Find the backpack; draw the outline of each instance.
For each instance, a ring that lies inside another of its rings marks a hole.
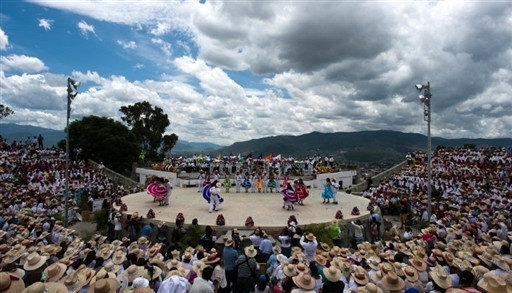
[[[245,222],[245,226],[250,226],[250,227],[254,226],[254,222],[251,216],[247,217],[247,218]]]
[[[220,213],[217,217],[216,221],[216,225],[223,226],[221,225],[225,225],[225,220],[223,215],[221,214]]]
[[[336,215],[335,213],[335,218],[339,220],[339,219],[343,219],[343,215],[341,210],[337,210]]]
[[[179,212],[176,217],[176,221],[181,221],[182,224],[183,222],[184,224],[185,220],[183,213]]]

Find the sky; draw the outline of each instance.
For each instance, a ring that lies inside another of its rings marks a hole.
[[[447,138],[493,138],[512,137],[512,1],[329,1],[297,0],[257,1],[243,0],[221,1],[180,1],[28,0],[1,0],[0,5],[0,102],[14,110],[15,114],[0,121],[64,130],[66,123],[67,77],[81,82],[78,95],[71,104],[71,121],[90,115],[105,116],[121,122],[121,107],[145,101],[163,109],[171,123],[166,132],[177,134],[181,140],[229,145],[235,142],[277,135],[298,135],[316,131],[325,133],[370,130],[391,130],[427,134],[427,124],[424,120],[424,108],[414,84],[431,84],[431,135]]]

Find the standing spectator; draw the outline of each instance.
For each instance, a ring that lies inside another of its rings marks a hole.
[[[328,226],[329,234],[332,240],[334,245],[337,246],[341,247],[341,230],[339,226],[338,221],[339,220],[335,219],[331,221],[331,225]]]
[[[236,271],[237,267],[236,266],[236,262],[238,258],[238,251],[233,247],[235,242],[231,237],[225,243],[223,250],[223,254],[224,264],[226,279],[227,283],[226,292],[230,292],[232,291],[236,293]]]
[[[38,138],[37,139],[38,143],[38,147],[39,149],[43,149],[43,145],[44,137],[43,138],[42,134],[39,134]]]
[[[354,229],[354,235],[356,243],[359,244],[363,242],[364,241],[363,232],[364,228],[362,225],[360,220],[356,220],[355,222],[353,221],[351,221],[351,223]]]
[[[121,240],[122,236],[123,227],[122,226],[122,222],[121,218],[122,214],[118,212],[118,213],[115,214],[114,221],[114,236],[115,240]]]
[[[254,287],[255,279],[257,270],[259,270],[259,266],[254,257],[257,255],[257,250],[251,245],[244,249],[244,254],[239,256],[236,262],[236,266],[238,267],[237,274],[237,293],[249,293]]]
[[[193,283],[190,289],[189,293],[214,293],[214,290],[209,281],[211,279],[213,272],[213,268],[210,266],[205,266],[201,273],[201,277],[199,278],[195,278]]]
[[[304,253],[310,262],[315,261],[314,257],[316,253],[316,249],[318,245],[316,238],[313,233],[304,233],[301,237],[299,241],[300,244],[304,250]]]

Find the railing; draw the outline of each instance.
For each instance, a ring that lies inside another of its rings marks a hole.
[[[408,165],[406,160],[402,162],[373,176],[371,176],[372,186],[374,186],[378,184],[382,181],[389,178],[400,171]],[[353,194],[355,192],[361,192],[368,188],[368,183],[367,181],[363,181],[363,182],[353,185],[349,188]]]
[[[114,170],[105,167],[103,171],[104,174],[117,184],[122,185],[127,189],[131,190],[131,186],[132,187],[140,185],[135,181],[134,180],[114,171]],[[92,160],[88,160],[88,165],[95,169],[98,169],[98,166],[100,164]]]

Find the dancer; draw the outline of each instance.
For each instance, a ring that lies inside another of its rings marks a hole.
[[[198,177],[198,192],[202,192],[204,185],[205,179],[205,175],[203,170],[200,170]]]
[[[251,192],[254,193],[255,193],[256,189],[256,185],[257,177],[255,172],[253,172],[250,178],[251,188]]]
[[[298,204],[300,205],[304,205],[303,200],[309,196],[309,192],[305,184],[304,183],[302,178],[299,178],[297,181],[297,185],[296,192],[298,199]]]
[[[339,189],[340,185],[337,182],[335,178],[332,178],[331,183],[332,184],[331,186],[333,197],[333,204],[338,204],[337,197],[337,193]]]
[[[159,206],[163,206],[163,202],[165,198],[167,195],[167,190],[165,186],[164,185],[164,181],[161,177],[154,176],[151,183],[147,186],[147,193],[153,196],[154,198],[154,202],[158,201],[159,202]]]
[[[245,175],[243,181],[241,185],[245,190],[246,193],[248,193],[248,191],[251,186],[250,178],[248,173],[245,173]]]
[[[236,193],[240,193],[241,188],[243,179],[242,178],[242,174],[241,176],[240,171],[236,171],[236,174],[234,180],[235,178]]]
[[[282,209],[286,208],[288,210],[294,210],[294,203],[296,203],[298,199],[297,196],[290,183],[288,183],[285,189],[282,190],[281,193],[283,196],[283,201],[284,201]]]
[[[229,191],[232,186],[231,179],[229,173],[226,172],[225,176],[225,180],[223,185],[226,191],[226,193],[229,193]]]
[[[272,193],[274,188],[276,188],[276,184],[274,172],[270,171],[268,177],[268,182],[267,186],[270,190],[270,193]]]
[[[261,193],[264,186],[264,182],[263,177],[261,174],[260,172],[256,178],[256,180],[255,185],[258,191],[258,193]]]
[[[221,188],[220,190],[221,184],[216,180],[214,180],[211,185],[211,187],[209,190],[210,196],[209,209],[209,213],[213,212],[211,211],[213,210],[218,211],[218,208],[220,204],[220,198]]]
[[[329,203],[331,198],[333,198],[333,195],[331,186],[332,184],[330,178],[326,178],[326,182],[324,185],[324,189],[321,195],[323,199],[323,203]]]
[[[283,188],[287,188],[288,183],[289,179],[289,172],[287,171],[284,173],[282,186]]]
[[[164,185],[166,189],[166,195],[163,200],[162,205],[167,206],[169,205],[169,199],[172,193],[173,188],[173,184],[166,178],[164,181]]]

